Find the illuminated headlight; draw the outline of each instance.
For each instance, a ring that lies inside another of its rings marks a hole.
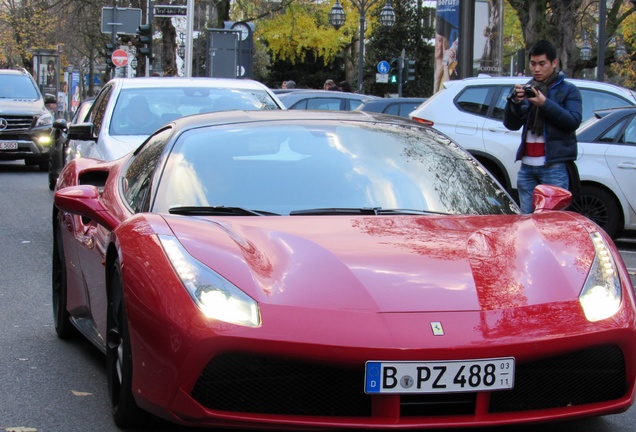
[[[191,256],[175,237],[159,235],[159,238],[168,257],[184,286],[197,305],[207,317],[234,324],[253,327],[260,326],[260,314],[257,302],[227,280]]]
[[[52,125],[53,121],[53,119],[52,115],[47,113],[48,114],[44,114],[38,118],[37,122],[35,127],[40,127]]]
[[[50,135],[42,135],[37,138],[38,142],[43,146],[50,146],[52,142],[52,139]]]
[[[619,310],[622,299],[622,289],[614,259],[606,243],[598,232],[594,232],[591,236],[596,251],[596,255],[587,278],[579,299],[587,319],[592,322],[599,321],[611,317]]]

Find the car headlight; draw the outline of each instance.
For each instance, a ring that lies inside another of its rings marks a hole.
[[[51,114],[46,113],[40,116],[37,121],[35,127],[39,127],[48,126],[52,125],[53,121],[53,118]]]
[[[258,303],[233,284],[211,269],[200,262],[190,255],[176,238],[170,236],[160,235],[159,238],[164,249],[177,274],[188,292],[196,304],[207,317],[234,324],[253,327],[260,326],[260,315]]]
[[[592,322],[599,321],[611,317],[619,310],[622,299],[622,289],[615,262],[608,246],[600,233],[594,232],[591,236],[596,252],[595,258],[583,288],[579,296],[579,300],[583,308],[586,318]]]

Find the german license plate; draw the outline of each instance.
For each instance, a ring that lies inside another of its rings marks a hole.
[[[514,376],[515,362],[514,358],[494,358],[486,359],[455,361],[395,362],[388,362],[370,361],[366,363],[365,374],[365,393],[434,393],[488,391],[495,390],[512,389],[514,385]]]
[[[0,150],[17,150],[18,148],[18,143],[16,142],[0,142]]]

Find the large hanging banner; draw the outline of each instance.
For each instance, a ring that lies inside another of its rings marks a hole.
[[[459,14],[459,0],[437,0],[436,11],[436,30],[435,53],[435,61],[434,92],[439,91],[442,87],[443,82],[458,78],[457,65],[458,53],[460,12]]]
[[[473,76],[477,76],[480,74],[485,74],[493,76],[499,76],[503,75],[502,51],[503,43],[503,0],[475,0],[475,10],[473,60]]]

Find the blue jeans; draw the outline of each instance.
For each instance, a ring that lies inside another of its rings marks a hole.
[[[535,187],[540,184],[547,184],[561,187],[565,189],[569,189],[569,178],[567,168],[565,163],[558,163],[541,166],[535,166],[527,165],[522,163],[518,174],[517,185],[519,196],[521,212],[525,214],[531,214],[534,210],[532,202],[532,197]]]

